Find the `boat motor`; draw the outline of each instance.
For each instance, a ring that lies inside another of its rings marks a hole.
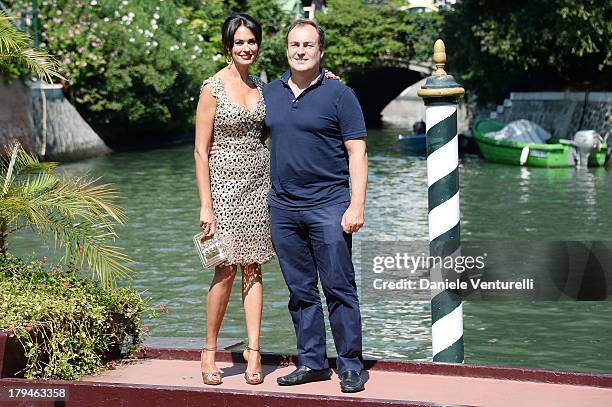
[[[413,133],[416,134],[426,134],[426,124],[424,121],[420,120],[418,121],[416,121],[413,125]]]
[[[603,138],[598,133],[593,130],[582,130],[575,133],[574,139],[572,144],[578,150],[578,166],[586,168],[588,164],[588,158],[593,151],[600,150],[603,144]]]

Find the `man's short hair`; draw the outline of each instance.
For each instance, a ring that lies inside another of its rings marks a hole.
[[[291,31],[298,26],[309,25],[313,27],[317,30],[318,36],[318,44],[321,51],[325,50],[325,34],[323,28],[316,22],[312,20],[308,19],[301,18],[295,20],[288,29],[286,39],[288,44],[288,36]]]

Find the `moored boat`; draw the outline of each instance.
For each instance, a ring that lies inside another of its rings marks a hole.
[[[425,154],[426,150],[426,134],[419,134],[403,135],[398,135],[398,140],[401,152],[408,152],[420,154]]]
[[[472,133],[484,158],[489,161],[493,162],[534,167],[572,167],[577,165],[579,155],[569,141],[565,143],[558,142],[552,143],[534,143],[509,140],[499,140],[489,136],[488,134],[502,130],[506,125],[494,120],[484,119],[476,122],[473,126]],[[604,166],[607,145],[601,144],[600,148],[592,151],[588,159],[588,166]]]
[[[427,152],[426,135],[426,125],[424,121],[420,120],[413,123],[413,130],[412,134],[406,135],[398,134],[398,140],[400,147],[400,151],[403,153],[423,155]]]

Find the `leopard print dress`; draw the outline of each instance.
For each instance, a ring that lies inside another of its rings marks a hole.
[[[262,90],[263,82],[258,78],[251,76],[251,80],[259,90],[260,98],[253,112],[228,98],[223,81],[216,77],[210,77],[203,82],[202,88],[208,83],[217,103],[213,129],[213,139],[219,147],[217,152],[210,157],[209,163],[213,209],[219,233],[227,248],[227,264],[262,264],[270,260],[274,255],[270,234],[270,221],[267,201],[270,185],[269,162],[269,151],[261,139],[265,114],[265,107]]]

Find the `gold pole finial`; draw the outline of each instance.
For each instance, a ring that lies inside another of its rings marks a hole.
[[[465,90],[463,88],[460,84],[456,82],[453,76],[447,74],[444,69],[446,61],[445,43],[439,38],[434,45],[434,50],[433,59],[436,69],[431,76],[426,79],[425,83],[417,92],[418,95],[426,99],[447,98],[458,98],[464,95]]]
[[[445,46],[444,42],[439,38],[434,45],[434,52],[433,57],[434,63],[436,67],[436,71],[432,74],[435,76],[440,76],[447,75],[444,68],[446,61],[446,57]]]

